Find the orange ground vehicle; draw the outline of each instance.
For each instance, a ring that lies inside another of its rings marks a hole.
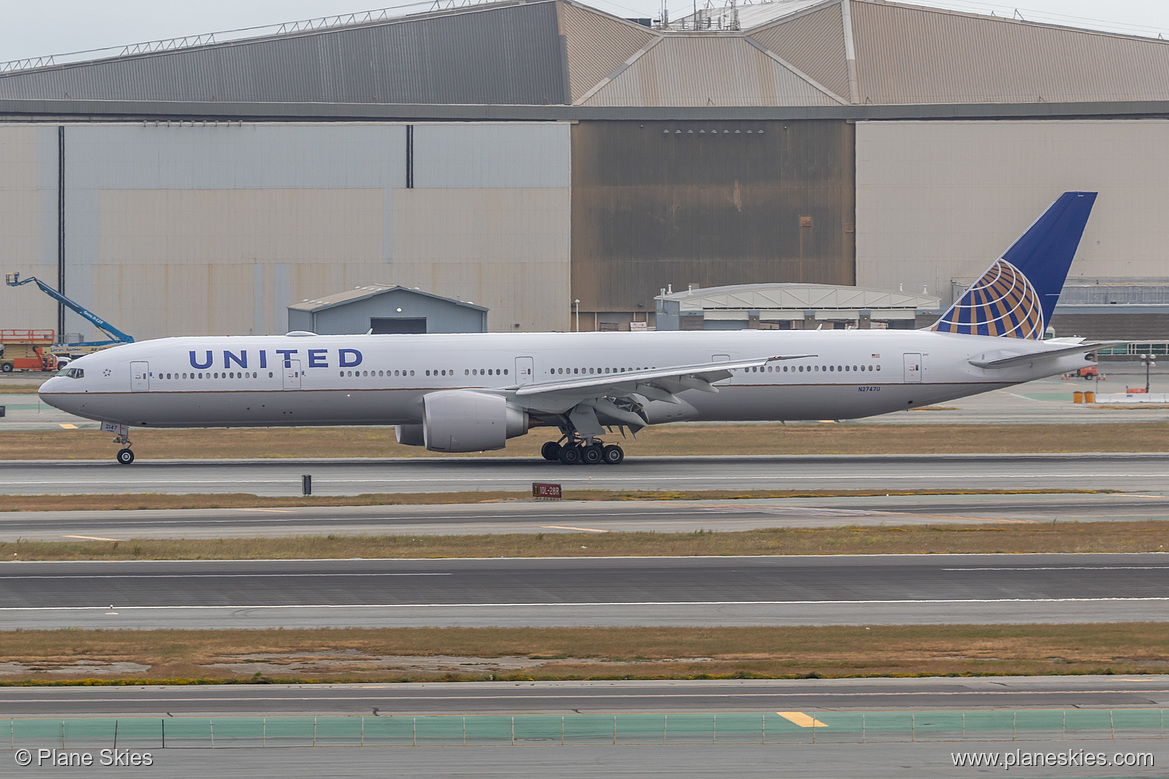
[[[0,331],[0,371],[7,373],[17,370],[28,371],[56,371],[56,357],[49,352],[49,347],[55,342],[55,330],[24,330],[6,329]]]
[[[1086,380],[1105,379],[1104,375],[1098,373],[1097,366],[1093,365],[1081,368],[1077,371],[1065,374],[1063,378],[1067,379],[1082,378]]]

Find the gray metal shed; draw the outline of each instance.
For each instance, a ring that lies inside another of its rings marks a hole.
[[[487,331],[487,308],[480,306],[397,285],[373,284],[313,300],[306,300],[288,307],[288,325],[290,331],[300,330],[323,334],[348,334],[372,331],[376,334],[405,333],[458,333]]]

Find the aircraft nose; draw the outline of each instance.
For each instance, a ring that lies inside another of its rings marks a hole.
[[[54,387],[58,388],[60,387],[61,377],[54,376],[42,383],[38,391],[39,397],[47,402],[46,395],[54,392]]]
[[[65,388],[64,384],[68,379],[61,377],[52,377],[43,383],[38,391],[38,395],[41,400],[51,406],[64,410],[69,410],[62,404],[69,398],[69,393],[62,392]]]

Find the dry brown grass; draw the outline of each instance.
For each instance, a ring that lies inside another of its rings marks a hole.
[[[529,492],[467,491],[436,493],[378,493],[349,496],[261,496],[244,493],[175,495],[155,493],[53,495],[0,495],[0,511],[143,510],[210,509],[236,508],[425,505],[493,503],[531,500]],[[925,490],[903,491],[875,490],[682,490],[673,491],[625,490],[566,490],[562,499],[572,501],[676,501],[840,497],[863,497],[879,495],[1068,494],[1101,494],[1112,490]]]
[[[0,543],[0,559],[38,560],[213,559],[272,559],[564,557],[641,556],[703,556],[847,554],[1076,553],[1164,551],[1169,544],[1169,521],[1060,523],[813,528],[781,528],[733,532],[698,531],[691,533],[558,533],[428,536],[392,535],[345,535],[217,539],[132,539],[117,541],[24,541]]]
[[[918,453],[1008,453],[1020,451],[1020,441],[1028,452],[1169,452],[1169,422],[1097,425],[1026,425],[846,424],[671,425],[649,428],[622,442],[629,456],[753,454],[895,454]],[[417,447],[405,447],[396,443],[393,427],[355,427],[351,428],[288,428],[181,430],[134,430],[132,438],[140,459],[170,459],[344,457],[427,457],[440,456]],[[109,435],[91,429],[0,432],[0,459],[17,460],[56,459],[111,459],[116,448]],[[512,441],[507,449],[464,457],[521,456],[537,458],[541,443],[559,436],[557,430],[535,429],[527,437]]]
[[[78,679],[76,674],[58,672],[75,663],[137,662],[150,667],[142,673],[99,675],[86,678],[130,683],[279,681],[334,682],[453,681],[495,679],[572,679],[750,677],[756,678],[1103,673],[1169,673],[1169,625],[1162,623],[972,626],[957,625],[701,628],[348,629],[217,631],[123,631],[89,630],[16,631],[5,633],[5,658],[36,669],[3,678],[4,685]],[[459,658],[500,658],[517,656],[534,659],[534,667],[513,671],[492,670],[490,662],[471,668],[459,663]],[[292,673],[269,672],[256,679],[254,669],[275,666],[297,669]],[[437,655],[452,656],[443,663],[411,663],[408,658],[425,658]],[[242,671],[210,667],[215,663],[241,664]]]
[[[0,385],[0,395],[14,395],[18,394],[25,395],[34,395],[39,391],[40,383],[35,384],[27,384],[23,385],[17,384],[8,384]]]

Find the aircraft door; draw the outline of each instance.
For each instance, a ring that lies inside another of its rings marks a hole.
[[[301,364],[299,360],[290,360],[284,362],[283,375],[283,389],[288,390],[297,390],[301,389]]]
[[[532,357],[515,357],[515,372],[517,384],[522,385],[530,384],[534,378],[534,361]]]
[[[922,355],[919,353],[906,353],[903,355],[904,363],[904,381],[907,383],[920,383],[922,380]]]
[[[131,361],[131,370],[132,392],[142,392],[149,391],[149,363],[146,361]]]

